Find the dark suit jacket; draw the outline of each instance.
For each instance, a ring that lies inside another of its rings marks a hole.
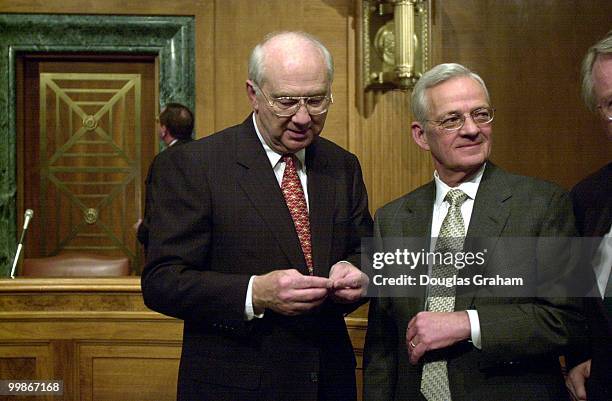
[[[149,231],[149,215],[152,205],[154,201],[150,193],[151,173],[151,168],[159,154],[158,153],[153,160],[149,168],[145,182],[145,204],[144,215],[141,223],[138,227],[137,232],[137,238],[139,242],[143,245],[145,249],[148,247]],[[165,150],[173,149],[180,145],[191,142],[193,140],[190,138],[188,139],[178,139],[176,143],[167,149]]]
[[[151,192],[155,200],[151,213],[147,263],[142,276],[142,287],[145,304],[152,309],[184,320],[183,349],[179,373],[178,396],[180,400],[317,400],[352,400],[356,398],[355,377],[355,358],[344,320],[344,314],[355,308],[327,301],[316,312],[289,318],[266,309],[264,318],[245,322],[244,317],[246,292],[250,276],[264,274],[274,270],[295,268],[307,275],[307,269],[296,232],[279,185],[249,116],[242,124],[160,155],[152,168]],[[372,220],[368,210],[366,191],[357,158],[326,139],[317,138],[306,150],[312,246],[315,275],[327,277],[331,266],[342,259],[359,266],[361,237],[371,235]]]
[[[558,357],[571,334],[585,329],[578,302],[566,298],[546,299],[531,297],[509,297],[503,288],[477,288],[461,295],[458,287],[455,311],[471,309],[477,310],[480,322],[482,350],[475,348],[468,340],[435,352],[448,361],[449,382],[453,401],[498,400],[563,400],[566,394],[559,367]],[[466,238],[466,246],[477,238],[494,238],[481,273],[491,276],[498,274],[505,277],[547,276],[554,279],[558,266],[551,262],[549,253],[564,250],[545,248],[539,245],[518,252],[505,246],[493,244],[500,237],[559,237],[575,235],[570,199],[565,192],[552,184],[526,177],[512,175],[488,162],[477,193]],[[407,325],[414,315],[423,310],[425,294],[423,289],[421,296],[409,298],[391,297],[371,299],[364,355],[364,401],[421,400],[420,387],[422,364],[414,366],[409,363],[405,339]],[[385,237],[423,237],[423,249],[429,249],[432,216],[436,185],[433,181],[379,209],[376,216],[374,230],[376,243],[384,247]],[[476,271],[465,268],[458,275],[472,276]],[[538,260],[538,271],[533,271],[533,260]]]
[[[608,401],[612,399],[612,327],[612,317],[610,310],[611,299],[606,299],[607,309],[599,298],[586,298],[586,314],[591,332],[591,348],[584,357],[592,357],[591,376],[587,384],[587,396],[590,401]],[[581,235],[588,237],[602,237],[609,231],[612,223],[612,162],[574,186],[571,192],[578,229]],[[591,258],[598,242],[593,240],[593,248],[589,254]],[[575,363],[582,362],[578,359]]]

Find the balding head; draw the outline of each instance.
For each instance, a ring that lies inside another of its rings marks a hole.
[[[251,103],[258,129],[267,145],[279,154],[296,153],[310,145],[317,137],[323,128],[326,119],[328,107],[332,102],[331,87],[333,69],[331,56],[325,46],[312,36],[301,32],[282,32],[269,35],[253,50],[249,64],[249,78],[246,83],[247,94]],[[319,112],[314,104],[322,104],[323,111]],[[290,112],[286,114],[288,107]]]
[[[281,62],[283,67],[291,68],[297,64],[317,64],[323,62],[325,65],[327,78],[330,85],[333,79],[333,61],[330,53],[324,45],[317,39],[311,35],[303,32],[293,32],[285,31],[268,34],[253,50],[249,62],[249,79],[258,86],[262,86],[266,80],[266,67],[269,61],[276,63]]]

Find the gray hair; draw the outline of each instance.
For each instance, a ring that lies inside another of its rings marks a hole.
[[[333,80],[334,70],[333,59],[328,49],[314,36],[304,32],[294,31],[282,31],[280,32],[274,32],[265,36],[263,41],[256,45],[250,56],[248,68],[248,78],[258,86],[261,86],[265,80],[265,65],[264,63],[266,54],[265,49],[266,44],[273,39],[281,36],[294,37],[306,40],[320,50],[325,61],[327,69],[327,73],[328,83],[331,84]]]
[[[582,63],[582,96],[586,105],[591,111],[595,111],[597,107],[597,100],[594,91],[594,86],[592,72],[593,66],[596,60],[599,55],[612,53],[612,31],[609,31],[604,38],[594,45],[590,47]]]
[[[460,77],[464,76],[472,78],[482,86],[486,95],[487,102],[490,102],[488,91],[484,82],[481,77],[467,68],[457,63],[445,63],[436,66],[425,73],[417,82],[413,90],[411,100],[411,106],[414,118],[424,125],[429,118],[430,105],[426,90],[455,77]]]

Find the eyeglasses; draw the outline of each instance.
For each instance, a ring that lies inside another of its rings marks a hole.
[[[427,120],[425,121],[437,123],[437,126],[447,131],[455,131],[460,129],[464,126],[466,119],[465,114],[454,113],[444,117],[442,120]],[[469,115],[476,125],[480,127],[490,124],[494,118],[494,108],[487,107],[485,108],[479,108],[470,112]]]
[[[602,112],[604,115],[608,120],[608,121],[612,121],[612,98],[606,100],[601,104],[598,107]]]
[[[254,84],[255,90],[263,95],[273,112],[278,117],[290,117],[297,113],[303,104],[305,106],[308,113],[312,116],[320,115],[326,113],[333,102],[333,95],[307,96],[289,96],[269,98],[263,90]]]

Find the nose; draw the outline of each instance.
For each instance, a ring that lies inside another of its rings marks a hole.
[[[292,116],[292,120],[296,125],[300,126],[304,126],[310,123],[312,119],[306,107],[306,105],[304,99],[300,99],[300,103],[299,108],[296,113]]]
[[[480,128],[478,126],[474,121],[471,115],[467,115],[465,119],[463,127],[458,131],[463,135],[476,135],[480,132]]]

